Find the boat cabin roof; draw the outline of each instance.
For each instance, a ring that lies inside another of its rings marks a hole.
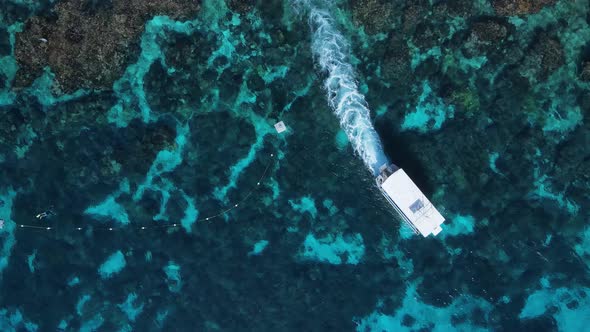
[[[436,236],[442,229],[440,225],[446,220],[420,190],[405,172],[403,169],[398,169],[392,174],[382,183],[381,187],[397,206],[400,210],[424,237],[432,234]]]

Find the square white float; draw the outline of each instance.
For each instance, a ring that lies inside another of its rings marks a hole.
[[[274,126],[278,134],[285,132],[287,129],[283,121],[277,122]]]

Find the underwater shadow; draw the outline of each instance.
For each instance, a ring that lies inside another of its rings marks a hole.
[[[422,162],[416,156],[416,152],[411,149],[412,143],[416,135],[409,133],[400,133],[393,123],[386,121],[376,121],[374,126],[382,141],[383,149],[387,157],[396,165],[404,170],[428,198],[433,196],[434,190],[432,183]]]

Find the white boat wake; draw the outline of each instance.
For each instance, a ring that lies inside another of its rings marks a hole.
[[[329,104],[340,122],[340,126],[345,132],[355,151],[362,159],[368,168],[372,170],[375,176],[379,174],[379,167],[389,162],[383,151],[380,139],[371,122],[370,110],[363,94],[359,92],[353,67],[348,61],[349,46],[346,40],[335,27],[330,13],[326,10],[315,7],[310,1],[300,0],[294,0],[295,5],[305,7],[309,12],[309,20],[312,31],[312,51],[319,65],[328,75],[324,84]]]

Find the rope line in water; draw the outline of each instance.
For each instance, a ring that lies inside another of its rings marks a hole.
[[[205,217],[198,218],[193,222],[205,221],[209,222],[214,219],[225,215],[231,211],[243,206],[243,205],[261,185],[264,179],[267,175],[269,169],[276,164],[278,160],[273,152],[270,154],[271,160],[265,168],[262,174],[256,183],[256,186],[249,191],[241,200],[232,204],[227,208],[220,211],[215,214]],[[75,230],[80,231],[87,229],[115,231],[113,230],[135,228],[139,230],[155,229],[160,228],[172,228],[181,227],[182,223],[173,223],[171,224],[166,224],[145,226],[117,227],[96,226],[76,227],[72,228]],[[16,229],[32,229],[49,231],[57,229],[57,226],[43,226],[28,224],[22,224],[16,223]],[[6,226],[3,223],[0,227]]]

